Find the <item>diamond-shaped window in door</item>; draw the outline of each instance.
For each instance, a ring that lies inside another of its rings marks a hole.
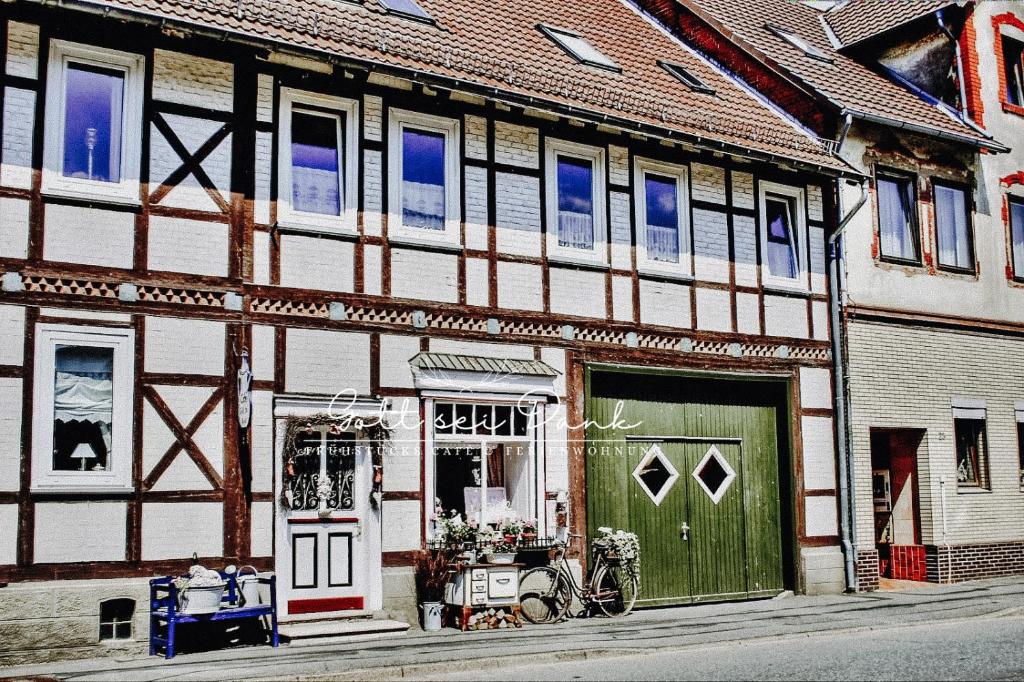
[[[735,472],[716,446],[712,445],[693,471],[692,475],[714,504],[718,504],[736,477]]]
[[[660,504],[675,483],[679,476],[678,472],[673,466],[658,445],[652,445],[632,473],[635,480],[656,505]]]

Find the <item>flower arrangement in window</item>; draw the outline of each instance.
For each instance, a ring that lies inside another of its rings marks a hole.
[[[450,546],[461,546],[467,543],[476,542],[478,534],[478,525],[475,519],[467,520],[463,518],[461,514],[454,510],[447,514],[439,504],[435,509],[435,513],[431,517],[435,532],[435,539],[439,542]]]

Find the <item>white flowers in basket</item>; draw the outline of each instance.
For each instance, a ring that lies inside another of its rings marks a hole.
[[[189,576],[175,579],[174,583],[179,591],[179,612],[190,614],[211,613],[219,610],[226,586],[226,582],[217,571],[208,569],[198,564],[192,566],[189,571]]]
[[[609,554],[632,566],[634,570],[639,570],[640,560],[640,550],[638,536],[634,533],[620,530],[614,530],[609,527],[601,527],[597,529],[601,534],[600,540],[605,544],[608,549]]]

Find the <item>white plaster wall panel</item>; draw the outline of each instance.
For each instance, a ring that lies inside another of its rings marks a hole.
[[[802,426],[803,456],[803,474],[804,486],[806,490],[823,489],[834,489],[836,485],[835,452],[833,436],[833,421],[831,417],[804,416],[801,418]]]
[[[801,367],[799,371],[800,379],[800,392],[801,406],[806,409],[830,409],[832,405],[831,373],[828,369]]]
[[[618,276],[614,276],[612,280],[613,312],[613,319],[624,321],[633,321],[633,288],[632,279],[628,277]]]
[[[273,429],[273,391],[253,391],[252,398],[252,415],[251,420],[252,442],[252,490],[259,492],[269,492],[273,490],[274,454]]]
[[[494,129],[495,141],[495,162],[504,164],[529,168],[537,168],[539,164],[539,131],[535,128],[496,120]]]
[[[154,99],[229,112],[233,110],[233,67],[230,63],[158,49],[154,51],[153,68],[153,84],[152,91]]]
[[[814,327],[814,332],[813,337],[817,340],[828,340],[829,336],[829,324],[828,303],[821,301],[813,301],[811,305],[812,319]]]
[[[271,242],[269,232],[253,231],[253,280],[255,284],[270,284],[270,254]]]
[[[258,121],[268,123],[272,122],[274,118],[274,76],[262,73],[257,75],[257,109],[256,113]]]
[[[824,210],[822,188],[817,185],[807,185],[807,194],[808,216],[811,221],[824,221]]]
[[[807,303],[806,299],[766,295],[764,299],[765,315],[765,333],[769,336],[774,336],[798,338],[808,338],[808,330]]]
[[[166,385],[158,385],[153,387],[164,402],[170,409],[172,413],[183,425],[187,425],[198,413],[201,407],[214,393],[214,389],[210,387]]]
[[[609,176],[608,180],[611,185],[625,186],[629,186],[629,159],[628,148],[616,145],[609,145],[608,149],[609,169]]]
[[[465,115],[465,150],[467,158],[479,160],[487,160],[488,154],[487,127],[487,120],[482,117],[471,115]]]
[[[114,323],[130,323],[132,318],[130,314],[124,313],[115,313],[92,310],[81,310],[65,308],[40,308],[40,316],[45,317],[50,317],[91,320],[101,323],[113,322]]]
[[[223,555],[223,507],[221,503],[178,502],[174,503],[143,503],[142,508],[142,560],[149,560],[189,558],[195,554],[201,557],[217,557]]]
[[[176,440],[168,425],[146,399],[143,403],[143,417],[141,427],[143,431],[143,475],[147,477],[159,461]],[[214,389],[206,387],[171,386],[163,385],[155,387],[156,392],[168,407],[172,414],[183,427],[187,427],[202,406],[212,394]],[[179,466],[178,474],[195,481],[195,475],[200,477],[200,487],[204,489],[209,487],[200,471],[189,472],[185,470],[196,467],[190,460],[186,466]],[[173,487],[169,489],[180,489]]]
[[[25,324],[25,308],[15,305],[0,305],[0,365],[22,365],[24,354]]]
[[[382,98],[375,95],[365,95],[363,99],[363,131],[366,139],[374,141],[382,141],[383,110]]]
[[[466,262],[466,301],[468,305],[489,306],[489,264],[486,259],[468,258]]]
[[[384,452],[384,489],[390,491],[418,491],[420,487],[420,458],[419,401],[411,396],[391,400],[391,409],[386,416],[393,428],[391,447]]]
[[[32,143],[36,96],[32,91],[8,87],[5,91],[3,106],[2,146],[2,154],[0,154],[0,184],[10,187],[27,189],[31,187],[32,165]]]
[[[0,413],[0,490],[13,491],[20,489],[19,477],[22,445],[21,441],[22,399],[22,380],[18,378],[1,378],[0,383],[0,403],[4,408]]]
[[[174,443],[176,439],[162,418],[146,399],[143,404],[142,423],[135,427],[141,429],[143,434],[142,441],[142,471],[143,477],[148,477],[157,463]]]
[[[824,229],[817,227],[809,227],[810,264],[811,288],[813,293],[825,293],[826,289],[826,259]]]
[[[185,452],[181,452],[175,458],[150,489],[157,492],[188,491],[213,491],[213,486],[196,464]]]
[[[692,323],[691,318],[691,287],[687,285],[678,283],[647,280],[640,279],[640,316],[642,324],[651,324],[683,328],[690,328]]]
[[[393,249],[391,253],[392,261],[392,278],[391,291],[393,296],[400,298],[427,300],[453,303],[458,301],[458,256],[411,249]]]
[[[365,294],[372,295],[380,295],[382,292],[382,249],[379,245],[364,245],[363,260],[363,289]]]
[[[147,372],[213,375],[222,376],[224,372],[225,338],[225,326],[222,322],[166,317],[148,316],[146,320],[145,339],[145,368]]]
[[[389,531],[383,534],[382,543],[382,552],[417,550],[420,546],[420,531],[421,525],[420,502],[416,500],[387,500],[382,503],[382,525]]]
[[[29,201],[15,198],[0,198],[0,258],[27,258],[29,223]]]
[[[0,565],[14,565],[17,560],[17,538],[18,506],[14,504],[0,505]]]
[[[275,332],[273,327],[262,325],[252,325],[252,346],[250,358],[253,373],[255,380],[273,380],[275,375]]]
[[[133,264],[135,225],[134,214],[121,211],[109,211],[56,204],[49,204],[45,212],[44,256],[45,260],[124,268],[131,268]]]
[[[403,336],[381,335],[380,340],[380,380],[381,386],[393,388],[414,388],[411,368],[409,362],[412,358],[420,352],[420,339],[415,336]]]
[[[556,396],[564,396],[566,392],[566,382],[565,351],[560,348],[543,347],[541,350],[541,360],[559,373],[553,384],[553,389]]]
[[[465,241],[466,248],[478,250],[488,250],[488,186],[487,169],[477,166],[465,165],[465,183],[464,187],[466,208]]]
[[[816,497],[805,497],[805,532],[807,536],[835,536],[838,532],[838,523],[836,503],[836,498],[829,496]]]
[[[382,235],[382,157],[380,151],[366,149],[363,153],[364,158],[363,179],[364,206],[363,215],[364,234],[374,236]]]
[[[431,339],[429,351],[434,352],[495,358],[528,359],[533,359],[533,346],[465,341],[449,339]]]
[[[7,48],[6,73],[13,76],[31,79],[37,78],[38,72],[39,44],[39,27],[36,25],[13,21],[9,21],[7,28]]]
[[[273,134],[259,131],[256,135],[255,154],[255,172],[254,221],[258,224],[266,225],[270,223],[271,210],[271,196],[273,152]]]
[[[286,344],[286,392],[309,393],[333,396],[345,390],[355,390],[358,395],[367,395],[370,389],[369,366],[369,335],[365,334],[306,329],[288,329]]]
[[[497,248],[499,252],[518,255],[539,256],[541,251],[540,183],[539,178],[506,173],[497,173],[495,182],[496,222],[496,234]]]
[[[757,227],[754,217],[736,215],[733,219],[735,266],[735,277],[737,285],[746,286],[756,286],[758,281],[757,264]]]
[[[722,290],[702,288],[696,288],[697,324],[698,329],[714,331],[732,331],[730,292]]]
[[[127,502],[62,502],[58,503],[40,503],[35,505],[34,556],[35,563],[63,563],[85,561],[125,561],[127,522]]]
[[[545,416],[546,420],[545,429],[547,436],[545,455],[545,482],[546,490],[552,492],[560,490],[568,490],[569,486],[567,430],[566,431],[567,415],[564,403],[550,404],[545,407]]]
[[[193,435],[192,440],[203,454],[213,469],[222,476],[224,472],[223,461],[224,431],[224,404],[222,400],[211,412]]]
[[[149,270],[182,272],[201,275],[224,276],[228,275],[228,254],[229,226],[223,223],[151,216],[149,231],[148,262]]]
[[[251,509],[250,544],[251,556],[256,557],[268,557],[273,555],[274,502],[253,502]]]
[[[605,274],[601,272],[552,267],[549,271],[550,285],[550,308],[552,313],[601,318],[606,318],[606,308],[605,295],[606,291]]]
[[[736,296],[737,318],[737,331],[743,334],[760,335],[760,307],[759,298],[757,294],[737,293]]]
[[[725,168],[697,163],[692,163],[691,168],[692,195],[694,200],[720,204],[726,204]]]
[[[620,192],[609,192],[609,199],[611,238],[611,250],[612,268],[631,270],[633,266],[631,257],[632,251],[632,232],[630,198],[628,194]]]
[[[193,154],[203,145],[223,126],[222,122],[169,114],[162,114],[165,120],[181,143]],[[201,163],[203,169],[224,201],[230,202],[231,155],[232,141],[229,133]],[[221,210],[200,183],[194,174],[190,174],[161,200],[161,205],[205,210],[217,212]],[[161,133],[154,128],[151,138],[151,174],[154,182],[163,182],[182,162]]]
[[[280,236],[280,282],[282,286],[329,291],[350,292],[354,290],[354,246],[352,241],[301,235],[290,234]]]
[[[497,262],[498,306],[504,308],[539,311],[543,310],[542,268],[538,265],[514,262]]]
[[[751,209],[755,208],[754,178],[751,173],[736,171],[732,171],[732,198],[733,206],[737,208]]]
[[[693,211],[693,226],[695,266],[695,274],[698,279],[724,283],[729,281],[728,226],[726,213],[698,209]]]

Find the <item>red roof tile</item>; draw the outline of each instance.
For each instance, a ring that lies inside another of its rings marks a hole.
[[[846,46],[892,29],[954,3],[950,0],[850,0],[825,13],[824,17],[840,41]]]
[[[694,138],[844,171],[850,168],[824,150],[821,143],[796,128],[723,73],[700,58],[636,10],[618,0],[588,0],[584,3],[553,0],[419,0],[420,5],[437,21],[434,25],[391,14],[375,0],[361,3],[335,0],[89,0],[88,4],[166,18],[331,54],[343,58],[414,70],[532,99],[542,108],[547,101],[615,119],[671,130]],[[574,30],[622,67],[621,73],[580,64],[537,29],[538,23]],[[715,90],[715,96],[692,91],[658,65],[659,59],[679,63]]]

